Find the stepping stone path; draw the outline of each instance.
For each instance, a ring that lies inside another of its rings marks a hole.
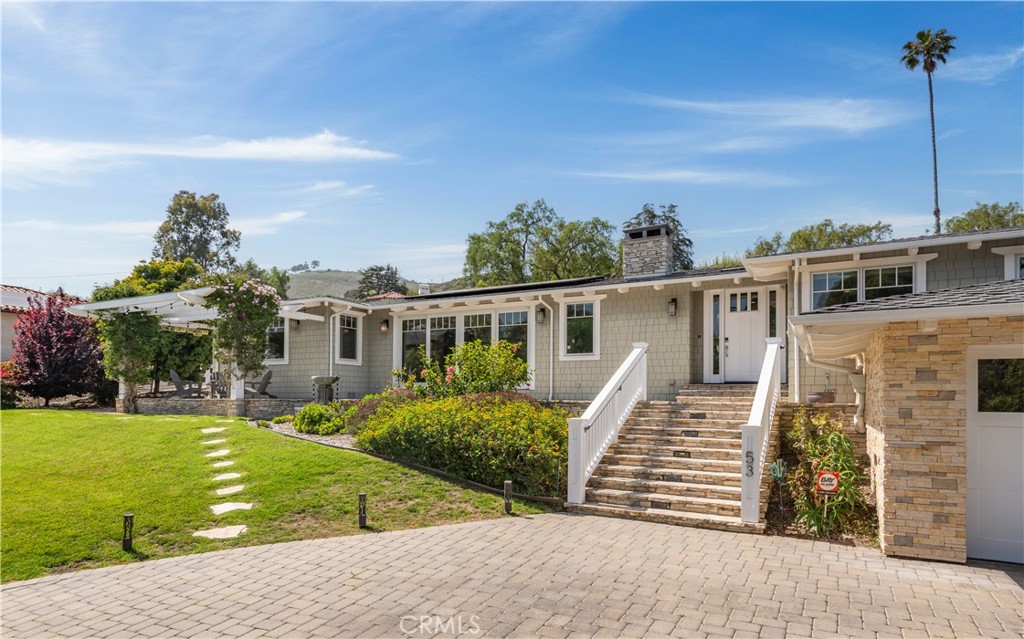
[[[225,539],[234,538],[247,531],[247,527],[243,525],[231,526],[195,532],[192,536],[214,539]]]
[[[236,525],[194,532],[192,536],[214,539],[228,539],[237,537],[247,531],[247,527],[243,525]],[[212,513],[218,515],[237,510],[249,510],[253,507],[253,503],[233,502],[226,502],[210,506]],[[218,496],[230,495],[241,491],[246,487],[243,485],[235,485],[215,490]],[[214,477],[213,481],[225,481],[241,477],[241,473],[232,472],[220,474]],[[230,449],[225,448],[204,454],[205,457],[222,457],[230,454]],[[233,465],[235,461],[227,460],[212,462],[212,468],[221,468]],[[206,434],[219,433],[225,431],[226,427],[201,428],[201,433]],[[226,437],[201,442],[202,446],[221,444],[227,441]],[[234,423],[236,420],[217,420],[217,423]]]

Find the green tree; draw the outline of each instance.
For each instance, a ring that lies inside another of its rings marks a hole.
[[[891,236],[891,225],[880,222],[873,224],[848,224],[844,223],[837,225],[830,219],[826,219],[819,223],[803,227],[792,232],[784,242],[782,233],[776,233],[770,238],[760,237],[754,247],[745,252],[747,257],[758,257],[783,253],[864,245],[886,240]]]
[[[267,332],[277,319],[280,308],[280,300],[274,288],[256,280],[251,280],[240,274],[222,275],[213,276],[214,291],[207,296],[207,305],[217,310],[218,317],[212,322],[214,331],[214,345],[217,351],[218,360],[226,365],[227,370],[233,370],[236,379],[241,379],[263,370],[268,345]]]
[[[190,257],[207,272],[227,271],[236,263],[232,252],[239,248],[241,232],[228,228],[229,213],[217,194],[210,194],[197,197],[195,193],[183,190],[174,195],[167,209],[167,217],[158,229],[154,237],[153,257],[164,260],[181,261]]]
[[[616,257],[612,224],[599,218],[582,221],[565,221],[542,198],[529,207],[526,202],[519,203],[503,220],[488,222],[485,231],[467,237],[467,248],[464,273],[473,286],[489,286],[537,281],[547,281],[610,273],[614,269]]]
[[[110,379],[120,379],[125,385],[124,410],[129,413],[136,412],[137,385],[149,382],[158,345],[160,329],[157,316],[139,312],[113,313],[97,322],[103,349],[103,360],[105,372]],[[99,288],[94,292],[93,301],[102,301],[147,295],[146,291],[137,282],[125,280],[106,287]]]
[[[695,265],[695,269],[718,269],[743,266],[740,256],[723,253],[722,255],[704,259]]]
[[[945,225],[945,233],[951,233],[1024,227],[1024,210],[1019,202],[1011,202],[1005,205],[997,203],[985,204],[978,202],[974,208],[959,216],[955,216],[946,220]]]
[[[937,159],[937,149],[935,125],[933,81],[932,77],[937,67],[938,62],[946,63],[946,56],[956,47],[952,44],[956,37],[948,34],[946,29],[940,29],[933,34],[931,30],[923,30],[918,32],[915,40],[908,41],[902,48],[904,54],[900,61],[909,69],[914,70],[920,65],[926,73],[928,81],[930,118],[931,122],[931,134],[933,157],[933,167],[935,234],[941,233],[941,217],[938,194]]]
[[[278,296],[286,300],[288,296],[288,288],[291,278],[288,271],[274,267],[267,269],[260,267],[253,259],[249,259],[233,270],[234,273],[240,274],[249,279],[255,279],[271,286],[277,291]]]
[[[357,289],[355,289],[354,296],[360,299],[392,292],[396,292],[404,295],[406,291],[406,284],[396,267],[389,265],[372,265],[364,269],[359,270],[360,277]]]
[[[645,203],[640,211],[626,222],[623,226],[624,229],[636,228],[662,224],[667,225],[670,230],[673,247],[673,270],[687,270],[693,268],[693,244],[691,239],[687,237],[685,229],[678,218],[677,205],[671,203],[667,205],[663,204],[659,205],[659,210],[656,211],[653,204]]]

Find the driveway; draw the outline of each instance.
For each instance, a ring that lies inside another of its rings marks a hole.
[[[836,636],[869,637],[1020,637],[1024,629],[1022,618],[1024,571],[1021,567],[979,563],[966,566],[886,558],[876,551],[822,543],[576,515],[550,514],[406,531],[260,546],[86,571],[9,584],[2,588],[2,635],[5,639],[56,636],[95,637],[422,637],[434,636],[589,637],[701,636],[728,637]]]

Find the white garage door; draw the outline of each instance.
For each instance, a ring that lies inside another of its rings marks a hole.
[[[968,349],[967,396],[967,448],[968,484],[967,507],[967,557],[1024,564],[1024,347],[1017,345],[972,346]]]

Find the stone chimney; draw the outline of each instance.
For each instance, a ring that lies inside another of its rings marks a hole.
[[[426,295],[430,294],[430,285],[427,283],[422,283],[418,285],[418,295]]]
[[[623,274],[626,279],[642,277],[666,275],[672,271],[673,255],[673,246],[670,237],[671,231],[667,225],[662,224],[650,226],[626,229],[622,246]]]

